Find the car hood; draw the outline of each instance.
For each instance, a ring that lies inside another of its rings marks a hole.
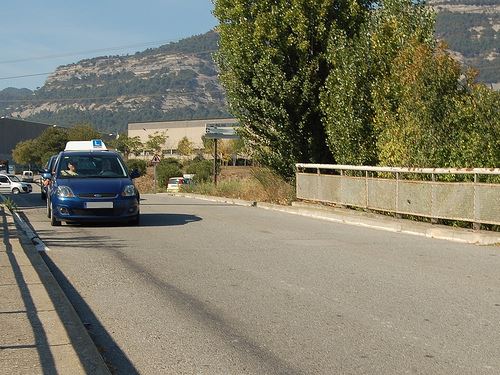
[[[74,194],[77,195],[85,193],[111,193],[120,194],[123,190],[125,186],[132,184],[131,180],[127,178],[70,178],[66,179],[58,179],[58,186],[66,186],[70,187]]]

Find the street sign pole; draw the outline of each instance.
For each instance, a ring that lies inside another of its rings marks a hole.
[[[154,176],[154,192],[156,195],[157,191],[157,175],[156,168],[157,164],[161,161],[160,157],[158,154],[154,154],[153,159],[152,157],[151,163],[153,164]]]
[[[157,191],[157,178],[156,167],[157,163],[155,163],[153,164],[154,172],[154,192],[156,195]]]
[[[217,186],[217,157],[218,151],[217,149],[218,139],[214,139],[214,185]]]

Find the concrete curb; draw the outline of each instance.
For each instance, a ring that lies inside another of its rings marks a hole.
[[[13,215],[16,223],[18,227],[22,228],[21,229],[27,237],[33,244],[35,247],[37,251],[42,252],[46,251],[50,251],[50,250],[43,242],[38,236],[36,233],[31,230],[31,229],[16,211]]]
[[[450,227],[446,226],[393,218],[379,214],[362,212],[353,210],[334,207],[323,206],[316,204],[301,202],[293,202],[292,206],[286,206],[262,202],[247,201],[238,199],[228,198],[187,193],[167,193],[170,195],[238,205],[243,206],[251,206],[319,219],[326,220],[349,225],[353,225],[394,232],[421,236],[429,238],[472,244],[487,246],[494,245],[500,245],[500,234],[495,232],[481,231],[475,231],[467,229]]]
[[[81,366],[81,372],[102,375],[110,375],[110,372],[75,310],[42,258],[40,252],[41,246],[45,247],[38,237],[16,212],[12,217],[16,225],[21,245],[31,261],[32,265],[49,295],[53,306],[53,310],[56,311],[61,324],[57,325],[66,332],[61,332],[61,335],[67,335],[74,350],[74,355],[69,354],[59,359],[60,364],[56,362],[56,367],[68,370],[71,369],[71,372],[60,372],[63,373],[79,373],[78,369],[72,368],[72,364],[79,363]]]

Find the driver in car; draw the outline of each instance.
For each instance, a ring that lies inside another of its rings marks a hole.
[[[69,161],[68,164],[68,166],[66,170],[61,171],[61,175],[66,176],[76,176],[78,175],[77,170],[77,165],[75,161]]]

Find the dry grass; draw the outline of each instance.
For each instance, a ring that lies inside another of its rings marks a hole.
[[[154,176],[153,167],[149,167],[148,166],[146,175],[140,177],[136,179],[135,180],[135,184],[138,189],[141,193],[153,193],[154,191]]]
[[[265,202],[288,205],[295,199],[295,190],[293,185],[284,181],[284,180],[269,170],[264,168],[248,167],[222,167],[217,186],[210,182],[183,187],[183,191],[188,192],[205,195],[216,196],[253,201]],[[148,168],[147,174],[135,180],[138,188],[141,193],[150,193],[154,192],[153,178],[153,168]],[[160,192],[165,191],[165,188],[159,187],[157,191]]]

